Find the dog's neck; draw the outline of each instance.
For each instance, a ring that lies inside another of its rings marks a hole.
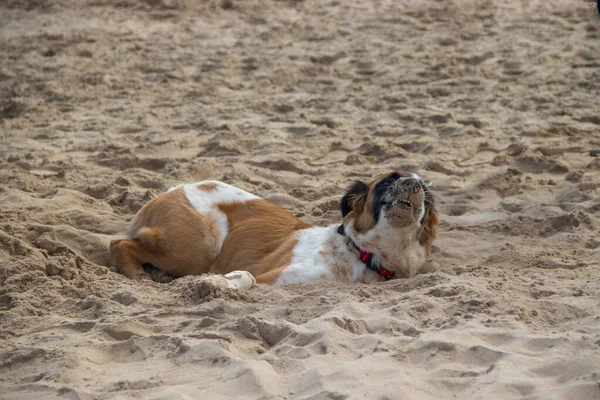
[[[365,267],[376,272],[380,275],[384,277],[384,279],[388,280],[394,277],[394,273],[381,265],[375,262],[376,256],[372,253],[361,248],[351,239],[349,237],[349,244],[354,247],[357,252],[358,252],[359,258],[363,263]],[[344,225],[342,223],[337,229],[337,233],[343,236],[346,236],[345,229]]]

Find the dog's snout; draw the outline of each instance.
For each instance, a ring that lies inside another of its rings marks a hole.
[[[421,186],[417,179],[411,178],[409,178],[404,180],[401,183],[401,191],[406,193],[417,193],[421,188]]]

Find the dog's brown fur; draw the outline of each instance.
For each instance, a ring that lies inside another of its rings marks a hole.
[[[209,216],[200,214],[191,206],[181,187],[152,199],[138,213],[132,223],[128,239],[113,240],[110,245],[110,252],[113,259],[124,275],[130,278],[145,274],[142,265],[148,263],[156,266],[169,274],[176,276],[207,273],[218,255],[218,244],[221,233],[213,220]]]
[[[432,245],[436,238],[437,234],[437,225],[439,222],[439,216],[435,210],[432,203],[426,212],[420,231],[418,234],[419,239],[419,243],[426,249],[426,253],[427,259],[430,255]]]
[[[288,212],[262,198],[241,203],[222,204],[217,207],[227,215],[230,231],[224,242],[221,252],[215,262],[211,272],[224,274],[237,270],[246,270],[256,277],[257,282],[276,280],[278,276],[275,271],[281,270],[288,265],[291,259],[292,249],[297,242],[293,237],[293,231],[313,226],[300,220]],[[269,272],[269,276],[262,276]]]
[[[218,205],[219,209],[227,216],[229,228],[228,234],[221,248],[219,242],[222,233],[213,219],[208,215],[199,214],[189,202],[181,187],[155,198],[145,205],[137,214],[130,229],[130,239],[113,240],[110,245],[111,256],[123,274],[130,278],[145,276],[142,264],[151,264],[172,276],[197,275],[210,272],[224,274],[236,270],[246,270],[253,274],[259,283],[273,283],[283,268],[288,265],[291,258],[291,251],[296,241],[292,237],[293,231],[313,226],[300,220],[288,212],[265,200],[257,199],[242,203],[237,202]],[[209,184],[197,186],[201,190],[209,191],[216,189]]]

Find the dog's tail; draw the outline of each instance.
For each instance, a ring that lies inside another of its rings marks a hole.
[[[145,248],[154,252],[163,252],[163,236],[162,231],[156,228],[142,227],[133,235],[133,239],[139,241],[141,245]]]

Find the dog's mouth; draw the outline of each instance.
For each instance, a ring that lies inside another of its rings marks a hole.
[[[397,199],[392,201],[384,202],[384,205],[388,208],[396,208],[408,210],[413,208],[413,204],[410,200],[406,199]]]

